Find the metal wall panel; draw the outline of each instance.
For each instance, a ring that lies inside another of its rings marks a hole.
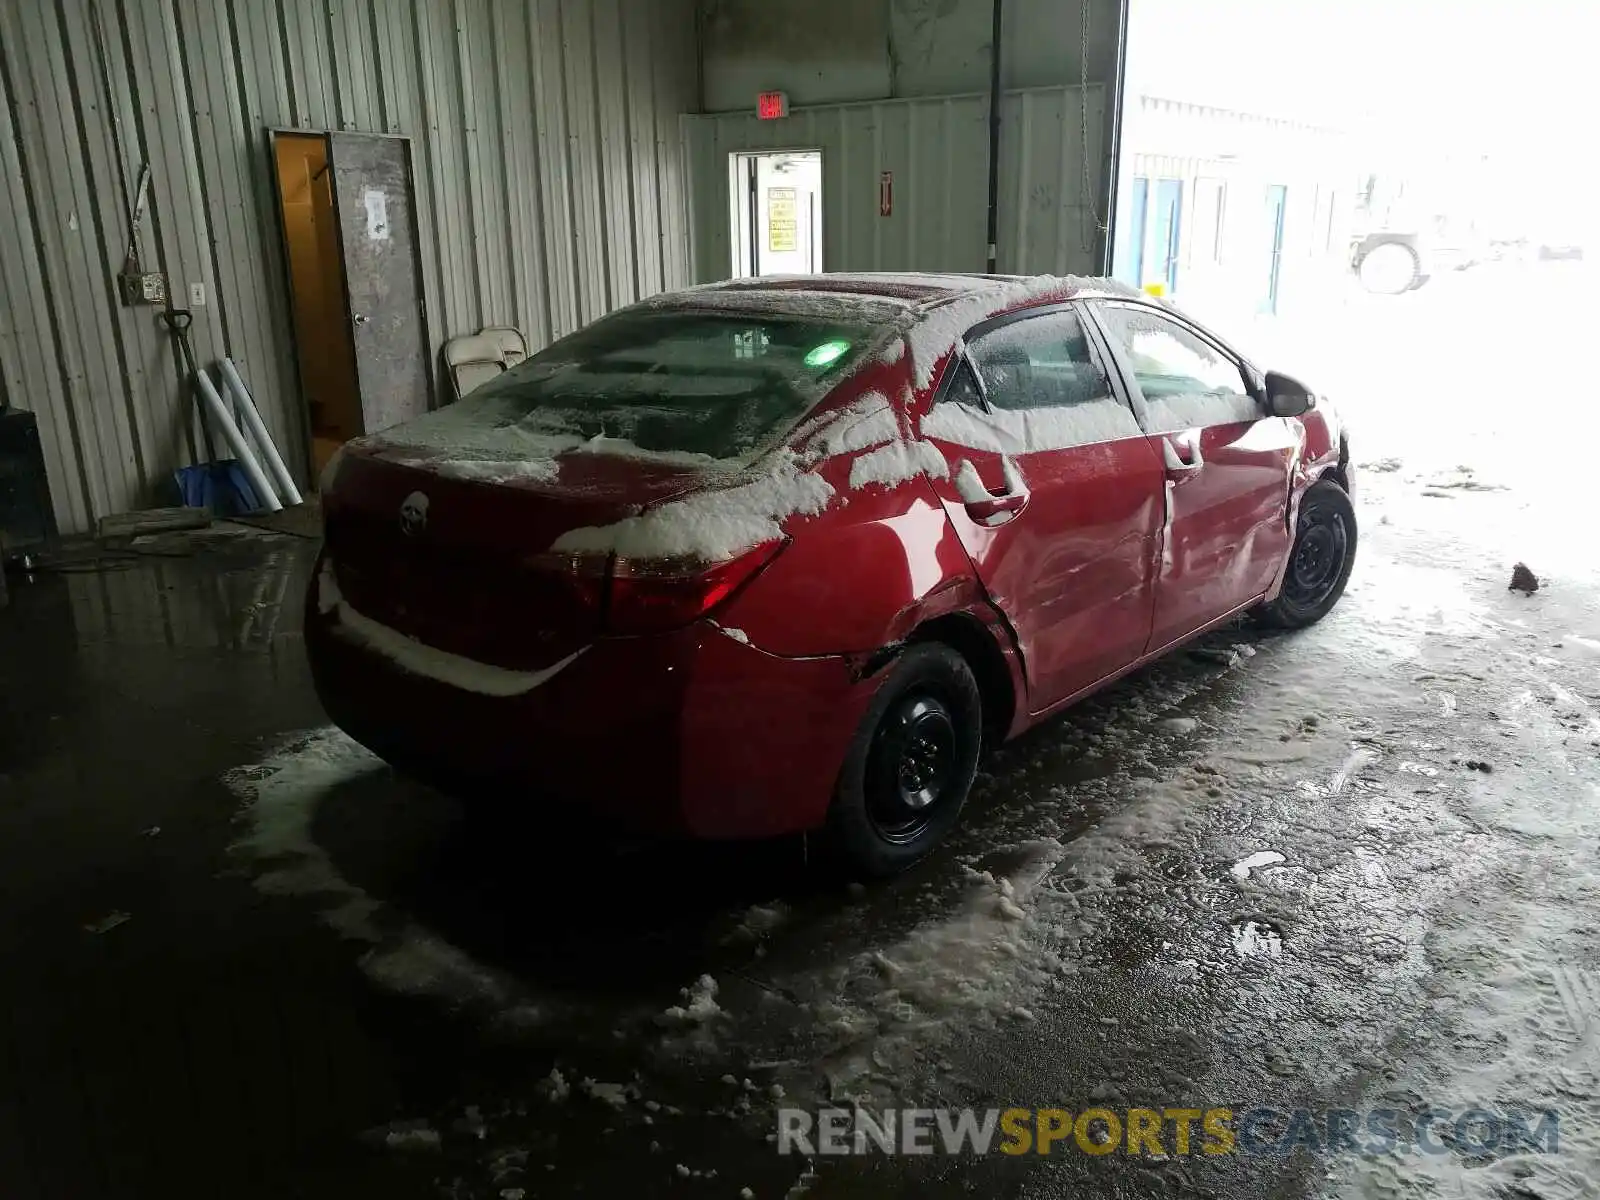
[[[751,113],[683,117],[693,214],[696,280],[725,278],[733,268],[729,210],[729,155],[739,151],[818,149],[822,153],[824,266],[828,270],[983,271],[986,266],[988,99],[984,94],[819,106],[794,110],[787,119],[764,122]],[[998,270],[1007,273],[1091,273],[1097,269],[1099,228],[1107,214],[1102,189],[1103,88],[1093,85],[1019,90],[1004,94],[1002,105]],[[891,215],[880,216],[879,188],[881,172],[893,172]]]
[[[619,305],[690,279],[689,239],[679,115],[695,107],[694,0],[0,0],[0,386],[9,402],[38,413],[57,518],[64,532],[89,530],[99,516],[158,503],[173,469],[200,457],[192,402],[182,387],[171,344],[150,307],[121,307],[114,290],[127,238],[127,204],[142,160],[151,164],[151,196],[141,240],[145,268],[166,272],[175,304],[186,307],[189,283],[205,284],[208,304],[197,312],[192,336],[202,364],[233,356],[298,479],[305,484],[308,460],[267,142],[268,127],[406,134],[412,146],[430,347],[486,324],[515,323],[536,347]]]

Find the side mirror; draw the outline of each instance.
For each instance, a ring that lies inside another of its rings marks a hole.
[[[1287,417],[1301,416],[1316,406],[1316,395],[1306,385],[1291,377],[1274,371],[1268,371],[1265,377],[1265,391],[1269,410],[1274,416]]]

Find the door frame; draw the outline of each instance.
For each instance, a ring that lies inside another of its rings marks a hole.
[[[1180,177],[1163,176],[1154,178],[1157,210],[1153,233],[1161,230],[1165,221],[1166,235],[1164,244],[1151,246],[1159,253],[1162,265],[1160,279],[1167,295],[1175,294],[1183,243],[1183,211],[1186,191],[1185,180]],[[1166,209],[1170,199],[1170,215]],[[1160,240],[1152,236],[1153,243]]]
[[[741,251],[736,227],[730,227],[731,266],[732,278],[758,278],[759,254],[756,238],[758,226],[755,189],[754,159],[787,154],[813,154],[817,155],[820,184],[817,195],[825,202],[827,191],[827,150],[819,144],[735,148],[727,151],[729,184],[728,195],[730,225],[735,215],[735,204],[743,202],[744,219],[748,224],[748,242]],[[752,173],[744,182],[745,192],[736,198],[735,191],[740,185],[740,168],[746,165],[745,160],[749,160],[748,170]],[[749,255],[750,276],[740,276],[741,261],[744,253]],[[817,271],[827,272],[826,243],[824,239],[822,261]]]
[[[301,452],[308,469],[308,490],[315,491],[320,481],[310,475],[314,463],[313,438],[309,410],[309,396],[302,365],[302,350],[295,327],[293,280],[288,244],[284,234],[284,206],[276,152],[277,139],[284,135],[321,138],[331,151],[331,136],[337,132],[397,140],[405,145],[406,182],[416,229],[412,257],[419,285],[419,300],[426,371],[428,410],[437,409],[438,383],[433,347],[435,343],[422,256],[423,227],[417,202],[414,142],[410,135],[354,129],[339,130],[270,125],[262,127],[270,178],[278,261],[283,287],[281,313],[287,318],[289,350],[293,356],[302,430]],[[348,284],[345,278],[342,217],[336,200],[332,207],[340,253],[341,285],[348,303]],[[354,331],[347,314],[343,329],[354,361],[355,357]],[[356,384],[359,401],[360,382],[358,369]]]
[[[1287,214],[1287,198],[1288,186],[1284,184],[1268,183],[1266,187],[1266,201],[1268,213],[1271,220],[1267,288],[1260,311],[1272,315],[1277,313]]]
[[[1148,209],[1150,197],[1150,176],[1134,175],[1128,178],[1128,210],[1119,234],[1122,240],[1114,245],[1112,271],[1114,277],[1137,289],[1143,285],[1144,248],[1148,218]],[[1119,264],[1115,261],[1117,249],[1121,249],[1130,259],[1120,264],[1122,273],[1117,273]]]

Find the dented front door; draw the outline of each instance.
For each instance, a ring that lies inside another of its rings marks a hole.
[[[1266,415],[1244,366],[1223,348],[1172,314],[1141,303],[1116,301],[1099,304],[1096,309],[1154,452],[1162,459],[1166,508],[1149,651],[1156,651],[1262,596],[1277,575],[1290,544],[1287,508],[1291,472],[1304,438],[1299,422]]]

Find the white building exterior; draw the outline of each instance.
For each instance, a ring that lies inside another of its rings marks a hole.
[[[1360,182],[1347,134],[1327,127],[1145,94],[1126,97],[1112,270],[1121,279],[1139,286],[1160,285],[1165,293],[1195,309],[1241,316],[1291,311],[1348,271],[1351,218]]]

